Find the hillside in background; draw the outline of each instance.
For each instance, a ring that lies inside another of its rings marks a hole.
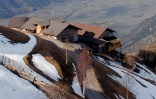
[[[49,19],[54,18],[59,18],[61,17],[66,19],[69,21],[77,21],[79,22],[92,24],[106,26],[111,28],[119,33],[119,35],[122,34],[126,34],[137,25],[141,22],[150,17],[151,17],[156,14],[156,13],[154,13],[156,9],[155,6],[155,0],[148,0],[148,2],[145,0],[133,0],[129,1],[121,0],[104,0],[106,1],[100,0],[78,0],[80,1],[74,0],[70,0],[72,1],[67,1],[67,2],[61,5],[62,4],[54,4],[56,5],[50,4],[52,5],[47,6],[42,9],[29,13],[28,13],[23,16],[35,16],[49,18]]]
[[[141,22],[148,18],[149,18],[155,15],[156,13],[154,13],[156,9],[155,6],[155,0],[148,0],[148,2],[145,0],[133,0],[129,1],[121,0],[104,0],[106,1],[100,0],[48,0],[44,1],[38,0],[11,0],[14,1],[20,1],[16,3],[14,3],[10,1],[5,1],[3,0],[4,4],[2,3],[0,4],[2,9],[2,11],[0,10],[1,19],[3,17],[3,19],[8,17],[4,17],[5,16],[12,16],[16,15],[21,16],[34,16],[46,18],[50,19],[55,18],[64,18],[68,20],[69,21],[77,21],[79,22],[92,24],[110,27],[111,28],[117,31],[119,36],[121,36],[127,33]],[[5,24],[7,27],[8,21],[0,20],[0,24]],[[18,8],[11,5],[15,5],[15,4],[20,6]],[[20,13],[27,13],[22,15]],[[22,4],[19,3],[21,2]],[[25,12],[30,12],[28,13]]]
[[[38,10],[50,4],[51,3],[61,3],[66,1],[62,0],[45,0],[47,1],[39,0],[2,0],[0,4],[0,18],[9,18],[16,15],[21,14],[22,14]]]
[[[122,42],[123,42],[123,49],[125,50],[129,50],[129,45],[130,47],[131,52],[138,52],[143,46],[148,45],[151,43],[156,41],[155,36],[156,38],[156,15],[152,17],[147,19],[146,20],[142,22],[128,33],[128,34],[123,37],[124,38]]]

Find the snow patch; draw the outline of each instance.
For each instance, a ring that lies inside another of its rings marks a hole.
[[[23,59],[28,53],[30,53],[36,44],[37,43],[36,39],[33,35],[29,35],[28,33],[28,35],[30,39],[27,43],[24,44],[20,43],[11,44],[9,39],[2,35],[0,35],[0,56],[4,56],[12,60],[14,60],[14,63],[11,65],[18,67],[16,68],[20,67],[26,69],[30,71],[32,71],[32,73],[36,75],[36,78],[43,81],[51,84],[52,83],[34,71],[31,70],[25,63]]]
[[[156,86],[145,80],[133,74],[129,73],[128,74],[130,75],[126,75],[133,81],[133,86],[131,88],[127,88],[134,94],[135,94],[137,99],[154,99],[151,97],[156,97],[156,93],[155,95],[156,91]],[[115,71],[121,76],[123,77],[121,78],[115,77],[114,74],[111,78],[115,80],[116,80],[124,86],[126,87],[123,82],[125,74],[126,72],[127,74],[127,72],[118,68],[110,66],[111,65],[105,65],[107,66],[114,70]],[[147,68],[143,67],[145,69],[149,72],[151,73]],[[119,64],[113,64],[117,66]],[[155,74],[152,75],[155,76]],[[142,85],[140,84],[141,82],[142,84]],[[147,73],[146,71],[145,73]],[[141,77],[141,74],[140,75]],[[145,86],[142,86],[143,85]]]
[[[79,84],[78,78],[77,77],[77,73],[75,72],[75,76],[72,83],[72,88],[73,88],[75,93],[78,94],[78,95],[83,97],[81,90],[81,88]],[[76,68],[74,63],[72,63],[74,67],[74,69],[76,72]]]
[[[33,54],[35,55],[31,55],[33,56],[32,61],[34,63],[35,67],[36,67],[43,72],[43,73],[47,75],[53,79],[57,81],[59,80],[57,79],[61,79],[61,78],[58,73],[58,72],[55,67],[55,66],[46,61],[42,55],[38,54]]]
[[[0,91],[0,95],[1,99],[48,99],[45,94],[44,94],[33,85],[29,82],[21,78],[20,78],[14,74],[12,73],[4,67],[1,64],[0,67],[0,86],[1,90]]]

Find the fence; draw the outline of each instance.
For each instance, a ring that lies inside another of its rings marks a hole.
[[[32,74],[34,73],[30,70],[29,70],[23,66],[19,63],[17,62],[13,59],[11,59],[3,55],[0,55],[0,64],[4,66],[11,71],[18,74],[18,75],[27,80],[40,87],[38,88],[43,91],[48,97],[52,97],[52,98],[53,99],[53,97],[60,97],[59,98],[59,99],[63,99],[65,97],[69,97],[71,99],[78,99],[77,96],[74,95],[69,93],[67,90],[62,89],[63,87],[63,86],[59,88],[59,87],[55,85],[49,84],[43,81],[41,81],[37,79],[35,74]],[[60,98],[61,96],[63,98]]]
[[[17,62],[13,59],[11,59],[3,55],[0,55],[0,63],[7,68],[12,71],[16,71],[20,76],[32,82],[34,82],[36,78],[36,75],[32,73],[32,71],[25,68],[24,69],[24,65],[23,67],[20,63]]]

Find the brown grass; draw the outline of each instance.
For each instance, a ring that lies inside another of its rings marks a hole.
[[[18,31],[8,28],[4,26],[1,26],[0,24],[0,33],[2,33],[2,35],[3,35],[7,38],[11,40],[11,43],[26,43],[30,40],[29,36],[26,35]]]
[[[125,55],[124,59],[127,65],[127,67],[132,68],[134,65],[135,67],[135,59],[132,55],[126,54],[128,55]]]
[[[60,84],[67,85],[70,89],[69,93],[70,92],[74,95],[76,95],[71,87],[73,79],[75,75],[74,73],[74,69],[72,65],[71,59],[69,57],[68,65],[66,65],[65,54],[65,53],[62,49],[58,48],[55,44],[50,41],[43,39],[37,36],[35,36],[37,40],[37,44],[36,45],[33,49],[24,59],[25,62],[30,68],[38,73],[49,80],[55,84],[59,86]],[[59,79],[59,82],[54,81],[54,80],[46,75],[40,70],[35,67],[32,61],[32,56],[33,54],[37,54],[37,53],[41,54],[47,61],[55,66],[59,74],[62,78],[63,79]]]
[[[61,83],[61,84],[69,86],[70,90],[71,93],[76,95],[71,87],[73,79],[74,75],[75,77],[74,70],[71,61],[70,57],[69,59],[67,67],[65,64],[65,53],[59,48],[56,45],[49,41],[43,39],[37,36],[35,36],[37,40],[37,44],[36,45],[30,53],[26,56],[24,58],[25,63],[33,70],[35,71],[52,82],[58,85]],[[37,53],[41,54],[47,61],[55,66],[59,73],[59,75],[63,78],[59,80],[61,82],[57,82],[55,81],[51,78],[46,75],[41,71],[35,67],[31,59],[32,59],[32,55]],[[16,30],[10,29],[6,27],[2,26],[0,26],[0,33],[1,33],[7,38],[11,40],[11,43],[26,43],[30,40],[29,36],[28,36],[25,34]]]
[[[45,84],[38,84],[39,88],[47,95],[49,99],[65,99],[63,98],[70,99],[82,99],[82,98],[76,95],[71,94],[70,91],[69,87],[66,85],[61,85],[63,84],[59,85],[61,87],[52,86],[48,84],[44,83]]]
[[[116,96],[115,98],[114,94],[121,95],[121,96],[126,97],[125,87],[124,87],[117,82],[113,80],[113,79],[108,76],[109,75],[113,75],[117,77],[121,78],[121,76],[113,70],[103,64],[99,63],[100,62],[93,61],[93,67],[95,70],[95,72],[97,76],[99,82],[103,90],[103,93],[111,99],[116,99]],[[129,92],[129,97],[132,97],[130,98],[128,99],[135,99],[135,98],[131,92]]]
[[[143,47],[139,52],[138,56],[139,54],[139,58],[140,56],[141,58],[146,65],[150,67],[155,68],[156,67],[155,63],[156,65],[156,43],[152,43],[154,44],[151,44],[148,46]]]
[[[32,55],[35,54],[39,53],[40,54],[49,62],[55,66],[59,73],[59,74],[62,78],[63,79],[59,81],[64,85],[70,86],[69,85],[73,84],[72,83],[72,82],[74,75],[74,71],[70,58],[70,61],[68,61],[68,65],[66,67],[65,55],[65,51],[64,51],[51,42],[43,39],[37,36],[35,36],[37,40],[37,44],[33,49],[24,59],[24,60],[28,66],[43,76],[48,79],[51,79],[50,81],[56,83],[54,80],[45,75],[42,71],[38,70],[34,65],[31,60],[32,59]],[[116,72],[104,65],[95,61],[93,61],[93,67],[97,76],[99,82],[103,90],[104,95],[105,94],[112,99],[113,99],[117,98],[112,94],[119,94],[122,96],[124,96],[125,92],[121,90],[119,90],[119,88],[124,89],[126,89],[107,75],[114,75],[118,77],[121,77]],[[26,35],[18,31],[6,28],[7,27],[0,26],[0,32],[2,32],[4,36],[5,36],[12,41],[18,43],[16,42],[24,43],[28,42],[30,38]],[[134,97],[130,92],[130,95],[131,99],[135,98]],[[73,93],[73,91],[71,87],[69,92]],[[14,33],[14,35],[10,34],[13,33]],[[57,84],[58,85],[61,83]]]
[[[65,53],[63,51],[50,41],[45,40],[37,36],[35,36],[37,40],[37,44],[36,45],[33,49],[32,52],[31,52],[27,55],[30,57],[32,57],[32,55],[38,53],[42,55],[46,60],[55,66],[58,71],[60,76],[63,78],[62,82],[68,84],[69,86],[72,82],[74,75],[74,69],[72,65],[71,61],[69,61],[67,67],[65,63],[66,63],[65,60]],[[27,58],[30,64],[31,58],[29,59]]]

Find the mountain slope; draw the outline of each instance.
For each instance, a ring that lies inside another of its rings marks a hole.
[[[142,22],[128,33],[128,34],[123,37],[124,38],[123,41],[123,48],[127,48],[128,49],[127,47],[130,45],[132,45],[137,44],[135,45],[139,48],[138,49],[134,51],[137,52],[138,52],[140,48],[145,45],[147,45],[155,41],[156,33],[156,15],[152,17],[147,19],[146,20]],[[142,45],[142,46],[138,46],[141,45]]]
[[[1,88],[0,93],[0,97],[4,99],[23,99],[27,98],[32,99],[47,99],[46,95],[45,95],[33,85],[29,82],[21,78],[20,78],[16,75],[12,73],[4,67],[1,64],[0,66],[0,87],[4,89],[2,90]]]
[[[15,15],[22,14],[34,11],[42,8],[50,4],[51,3],[61,3],[66,1],[62,0],[45,0],[47,1],[39,0],[2,0],[0,4],[0,18],[7,18],[11,17]]]
[[[0,40],[1,38],[0,45],[1,49],[0,50],[0,60],[3,60],[3,65],[5,64],[13,65],[10,67],[18,69],[14,71],[18,71],[28,71],[23,73],[25,75],[30,76],[36,75],[35,82],[37,83],[39,82],[45,86],[41,87],[35,87],[42,90],[46,94],[48,98],[52,97],[59,93],[59,97],[63,92],[64,97],[68,96],[68,99],[82,98],[82,94],[80,85],[78,80],[79,76],[77,75],[78,63],[78,59],[80,55],[80,52],[76,51],[68,45],[68,63],[66,66],[65,51],[65,44],[57,40],[50,38],[45,38],[47,37],[33,35],[28,33],[26,34],[1,26],[0,27],[0,33],[1,31]],[[90,70],[92,71],[86,74],[92,74],[86,76],[89,77],[89,82],[86,83],[86,97],[90,99],[94,96],[98,99],[111,98],[111,99],[122,98],[126,98],[128,92],[129,99],[133,99],[137,98],[141,99],[143,98],[152,99],[156,97],[155,93],[156,83],[155,84],[156,79],[156,75],[145,66],[136,62],[135,64],[139,72],[135,72],[132,68],[130,68],[124,64],[116,61],[108,60],[106,57],[100,56],[96,54],[92,54],[90,57],[92,61],[90,65],[92,69]],[[133,84],[130,88],[125,82]],[[94,87],[90,86],[90,84],[94,84]],[[57,90],[53,89],[54,85]],[[0,70],[5,71],[1,67]],[[128,81],[126,78],[132,79]],[[10,96],[16,94],[10,94]],[[3,89],[8,90],[4,87]],[[98,87],[99,88],[95,88],[95,86]],[[47,90],[49,92],[47,95]],[[33,80],[32,84],[35,81]],[[14,60],[14,62],[11,61]]]
[[[62,4],[49,5],[44,8],[21,16],[35,16],[47,18],[51,19],[52,18],[59,18],[61,17],[66,19],[70,21],[76,21],[84,23],[88,23],[90,24],[106,26],[112,28],[112,29],[117,31],[118,33],[127,34],[129,30],[133,29],[136,25],[148,18],[156,14],[152,12],[155,12],[155,0],[149,0],[148,2],[145,0],[133,0],[129,1],[121,0],[104,0],[106,1],[100,0],[82,0],[76,1],[78,0],[65,0],[68,2],[61,5]]]
[[[117,97],[123,98],[121,97],[126,98],[127,93],[125,89],[120,87],[124,87],[128,89],[129,90],[128,94],[130,99],[152,99],[156,97],[154,88],[156,88],[156,74],[155,74],[144,65],[136,62],[136,67],[138,70],[138,72],[136,72],[131,69],[129,69],[119,62],[114,61],[109,61],[98,56],[94,56],[96,60],[97,60],[104,65],[100,67],[100,69],[96,70],[97,74],[101,69],[101,73],[101,74],[99,74],[98,75],[100,81],[103,87],[104,91],[107,91],[104,93],[108,93],[109,92],[117,98]],[[102,69],[102,68],[106,68],[105,69],[103,72]],[[104,78],[107,74],[108,78]],[[106,75],[100,75],[103,74],[102,73],[105,74],[106,73]],[[119,82],[122,85],[118,85]],[[110,71],[108,72],[104,72],[105,71]],[[108,90],[105,89],[108,87]],[[100,78],[101,78],[103,79],[100,80]],[[114,72],[114,73],[112,72],[113,70]],[[109,86],[111,85],[112,87]],[[98,66],[100,66],[99,64]],[[110,69],[107,69],[108,68]],[[114,81],[111,81],[112,80]],[[111,84],[112,83],[114,84]],[[112,89],[113,88],[115,89]]]
[[[69,61],[68,66],[64,65],[65,61],[64,57],[65,57],[64,53],[54,44],[52,42],[48,41],[36,36],[35,38],[34,36],[29,34],[27,35],[21,32],[14,30],[1,26],[0,27],[0,39],[1,37],[0,45],[1,49],[0,50],[0,59],[3,60],[3,63],[8,64],[12,66],[12,68],[15,68],[15,71],[19,71],[18,69],[22,68],[21,69],[20,71],[27,71],[26,73],[24,72],[24,74],[28,75],[28,78],[31,72],[31,75],[36,75],[36,79],[45,83],[50,86],[52,85],[50,84],[54,84],[58,86],[62,86],[63,87],[58,90],[65,91],[71,97],[81,97],[78,95],[82,95],[81,93],[77,93],[80,89],[78,82],[74,78],[75,74],[74,72],[74,68],[71,61]],[[67,85],[66,90],[62,88]],[[40,65],[38,61],[38,59],[40,59]],[[71,86],[76,86],[75,89]],[[41,55],[36,57],[36,55],[39,55],[39,54]],[[75,82],[73,84],[73,78]],[[54,68],[50,70],[49,68]],[[15,34],[14,35],[14,36],[11,35]],[[47,44],[47,46],[44,45]],[[1,58],[4,57],[6,58]]]

